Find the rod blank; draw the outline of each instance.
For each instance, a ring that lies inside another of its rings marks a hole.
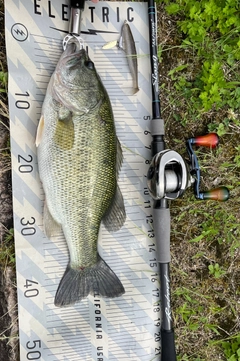
[[[170,211],[168,206],[168,202],[165,198],[160,201],[156,201],[153,208],[154,226],[156,243],[157,257],[160,264],[160,273],[161,283],[160,287],[161,291],[162,311],[161,334],[161,361],[177,361],[174,340],[174,334],[172,325],[170,299],[170,287],[169,264],[171,258],[170,255]],[[149,29],[150,49],[151,70],[152,92],[152,119],[151,123],[152,133],[152,156],[165,149],[164,134],[164,123],[161,117],[161,111],[160,104],[158,79],[159,81],[158,66],[157,41],[156,26],[157,28],[154,0],[148,0]]]

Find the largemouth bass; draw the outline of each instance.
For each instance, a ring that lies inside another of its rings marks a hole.
[[[125,210],[122,194],[117,184],[118,174],[122,161],[121,147],[116,135],[113,115],[109,97],[92,62],[83,48],[77,52],[75,43],[70,43],[62,55],[53,74],[49,83],[42,110],[42,114],[38,127],[36,140],[40,178],[42,182],[45,194],[44,219],[44,229],[47,236],[53,236],[61,226],[67,242],[69,253],[69,263],[58,287],[55,297],[55,305],[60,307],[70,305],[84,298],[89,294],[97,294],[103,297],[114,297],[122,295],[124,291],[122,284],[116,275],[100,256],[97,250],[97,243],[100,225],[102,221],[109,232],[116,231],[121,228],[125,220]]]

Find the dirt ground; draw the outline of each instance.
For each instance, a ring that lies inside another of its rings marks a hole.
[[[0,360],[9,361],[17,361],[16,349],[17,349],[16,343],[17,341],[16,336],[17,332],[16,325],[16,303],[15,271],[13,267],[6,264],[0,267]],[[2,249],[8,230],[12,228],[12,207],[11,184],[11,171],[9,166],[10,162],[9,154],[1,150],[0,155],[0,210],[1,208],[0,217],[0,241]],[[9,141],[9,134],[6,125],[8,125],[8,121],[1,116],[0,123],[0,149],[6,149]],[[13,244],[13,239],[11,241]]]
[[[0,266],[0,360],[9,361],[17,361],[18,359],[17,355],[18,341],[16,337],[17,333],[17,308],[15,278],[15,267],[8,264],[8,255]],[[10,155],[9,154],[9,142],[8,119],[1,115],[0,118],[0,196],[0,252],[12,250],[14,241],[13,236],[5,247],[6,239],[10,229],[13,227],[12,206],[11,183]]]

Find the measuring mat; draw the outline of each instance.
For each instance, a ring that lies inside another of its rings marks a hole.
[[[120,231],[110,234],[102,225],[98,242],[99,253],[121,280],[126,292],[122,297],[111,299],[103,299],[91,296],[71,307],[61,308],[54,307],[54,296],[69,259],[67,248],[63,233],[48,240],[43,232],[43,214],[44,194],[39,177],[35,143],[36,131],[48,82],[62,52],[62,41],[68,30],[69,9],[67,0],[6,0],[5,4],[6,14],[6,39],[9,75],[9,104],[11,124],[11,138],[13,197],[19,318],[20,348],[21,361],[30,360],[53,361],[118,361],[122,360],[147,361],[158,359],[160,354],[159,335],[160,318],[158,268],[155,256],[155,247],[150,198],[146,185],[146,176],[151,158],[149,125],[151,116],[151,94],[147,3],[135,2],[86,2],[82,24],[82,38],[91,58],[107,90],[112,104],[117,134],[122,146],[124,161],[120,172],[119,185],[123,195],[127,216],[126,222]],[[124,20],[128,20],[136,45],[138,56],[138,70],[139,92],[132,96],[132,80],[126,56],[123,51],[115,47],[111,49],[101,49],[106,43],[119,39]]]

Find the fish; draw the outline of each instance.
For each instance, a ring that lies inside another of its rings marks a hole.
[[[138,82],[138,68],[137,53],[135,43],[130,26],[129,25],[125,19],[121,31],[121,35],[118,43],[118,47],[123,50],[126,54],[128,64],[133,81],[133,94],[135,94],[139,91]]]
[[[45,235],[50,238],[62,229],[69,251],[69,262],[56,291],[54,302],[55,306],[60,307],[70,306],[85,298],[90,294],[109,298],[121,296],[125,291],[119,278],[102,258],[98,252],[97,245],[100,226],[102,222],[109,232],[117,232],[123,225],[126,218],[124,202],[118,183],[118,177],[121,166],[123,160],[121,146],[116,134],[113,112],[108,94],[96,70],[95,66],[84,49],[78,49],[76,43],[68,43],[49,82],[42,108],[42,113],[37,130],[36,140],[39,174],[45,195],[45,199],[43,219]]]

